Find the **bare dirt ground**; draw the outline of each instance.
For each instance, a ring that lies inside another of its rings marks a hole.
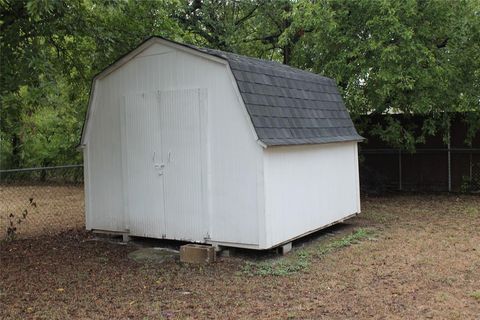
[[[343,225],[332,228],[295,243],[294,251],[284,258],[249,252],[242,252],[233,257],[222,258],[215,264],[204,266],[185,265],[177,261],[170,261],[162,264],[133,262],[127,255],[138,247],[95,240],[91,236],[83,232],[0,244],[0,318],[5,319],[226,319],[480,319],[480,196],[427,196],[423,195],[363,199],[363,214]]]
[[[0,185],[0,240],[6,238],[6,231],[10,224],[11,219],[14,223],[14,227],[17,227],[16,238],[25,238],[48,234],[52,235],[70,229],[80,228],[84,226],[84,198],[82,185]],[[28,211],[26,217],[19,224],[17,219],[22,218],[24,211]]]

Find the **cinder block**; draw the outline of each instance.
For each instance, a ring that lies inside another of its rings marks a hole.
[[[127,243],[132,240],[131,239],[131,238],[128,234],[124,233],[122,235],[122,241],[123,243]]]
[[[229,248],[223,247],[221,251],[219,253],[220,256],[223,257],[230,257],[232,256],[234,251],[233,248]]]
[[[285,244],[280,247],[280,251],[282,255],[286,255],[288,253],[292,250],[292,242],[289,242]]]
[[[188,263],[210,263],[214,262],[216,258],[215,250],[216,249],[212,246],[193,244],[188,244],[180,247],[180,261]]]

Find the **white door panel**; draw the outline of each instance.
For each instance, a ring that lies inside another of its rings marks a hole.
[[[204,197],[205,182],[202,168],[206,167],[205,144],[205,133],[202,129],[202,123],[205,119],[205,111],[206,89],[190,89],[183,90],[138,94],[125,96],[124,124],[122,133],[125,191],[124,196],[127,228],[132,235],[161,238],[201,241],[208,235],[208,228]]]
[[[207,234],[203,215],[202,168],[203,161],[201,119],[202,106],[201,97],[204,96],[201,89],[191,89],[187,90],[168,91],[160,93],[162,145],[162,151],[165,163],[165,207],[166,229],[167,238],[197,241],[204,239]]]
[[[165,165],[163,161],[160,122],[160,111],[157,94],[153,93],[126,96],[125,101],[125,123],[123,136],[124,142],[123,158],[126,163],[124,167],[126,180],[124,201],[125,201],[127,227],[132,235],[152,237],[165,237],[164,189],[164,169]]]

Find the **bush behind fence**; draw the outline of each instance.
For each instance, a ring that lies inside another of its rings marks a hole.
[[[10,240],[57,234],[67,230],[84,228],[84,204],[83,169],[82,165],[69,165],[67,166],[6,170],[0,170],[0,239]]]

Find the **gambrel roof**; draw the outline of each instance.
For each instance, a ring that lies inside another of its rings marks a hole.
[[[295,68],[276,62],[249,57],[227,52],[174,42],[160,37],[150,37],[144,44],[152,39],[166,41],[176,45],[186,47],[207,55],[222,59],[228,63],[238,87],[241,96],[259,140],[266,146],[317,144],[350,141],[359,141],[364,140],[357,132],[337,88],[335,81],[329,78]],[[110,67],[121,62],[122,57]],[[106,68],[100,75],[110,68]]]
[[[280,63],[243,56],[237,54],[187,45],[191,48],[227,60],[236,81],[243,100],[259,139],[267,146],[281,145],[314,144],[348,141],[359,141],[363,139],[357,132],[337,88],[335,81],[329,78],[288,66]]]

